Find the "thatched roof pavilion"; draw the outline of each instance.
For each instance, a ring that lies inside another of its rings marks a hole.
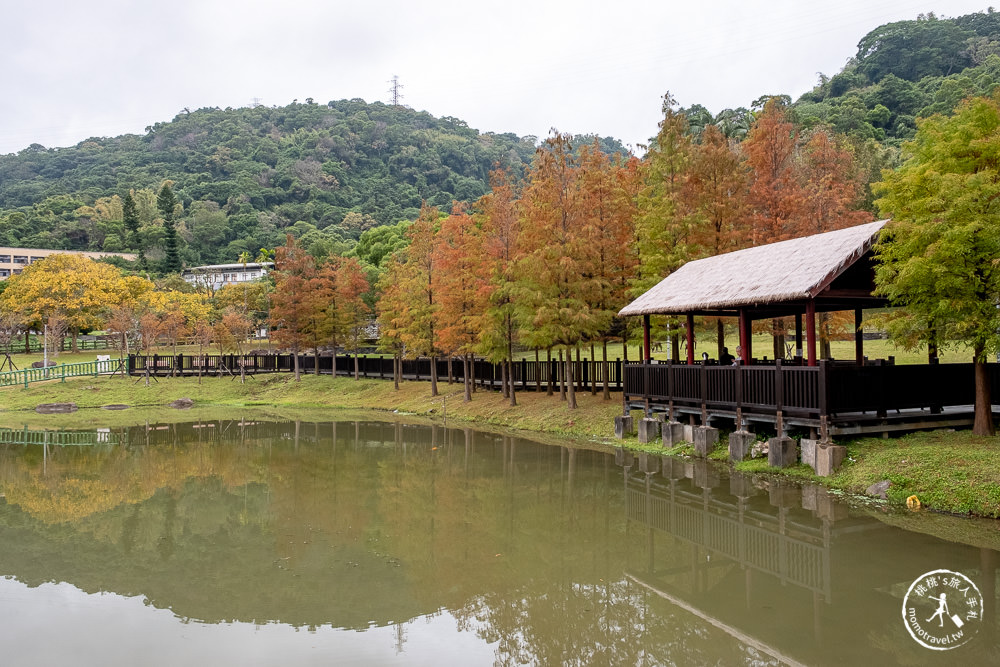
[[[809,365],[815,364],[815,312],[854,310],[859,327],[862,309],[886,306],[885,300],[873,295],[873,246],[887,221],[883,220],[848,228],[736,251],[687,263],[620,311],[623,316],[644,315],[645,333],[644,342],[645,358],[649,359],[649,316],[653,314],[686,315],[688,319],[688,362],[693,363],[693,319],[694,315],[715,316],[736,316],[740,318],[740,343],[744,358],[750,360],[750,324],[752,320],[796,315],[797,337],[801,348],[801,316],[806,315]],[[857,348],[860,361],[862,342],[859,334]]]

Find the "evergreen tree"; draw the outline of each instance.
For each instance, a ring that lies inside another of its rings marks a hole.
[[[130,190],[122,200],[122,206],[123,222],[128,233],[128,245],[130,248],[137,249],[138,256],[137,260],[139,268],[143,270],[147,269],[144,251],[138,234],[140,222],[138,208]]]
[[[163,218],[165,237],[165,257],[163,263],[163,273],[175,273],[181,271],[181,263],[179,255],[176,229],[174,221],[174,212],[177,204],[177,200],[168,181],[163,184],[157,198],[157,207]]]

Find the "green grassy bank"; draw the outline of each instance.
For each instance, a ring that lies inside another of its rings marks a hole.
[[[117,426],[153,421],[181,421],[232,417],[235,410],[242,416],[283,418],[320,419],[325,412],[371,411],[495,427],[577,439],[608,446],[621,446],[676,455],[690,455],[690,447],[680,447],[667,452],[653,445],[640,445],[634,436],[623,441],[613,439],[613,419],[621,411],[620,394],[607,401],[588,392],[578,392],[579,409],[570,411],[560,397],[526,392],[518,395],[518,405],[511,408],[499,393],[478,391],[469,403],[463,402],[462,384],[440,383],[440,395],[431,398],[427,382],[405,382],[397,392],[391,382],[306,375],[297,383],[290,374],[260,375],[243,383],[229,378],[161,378],[148,386],[131,378],[85,377],[30,385],[28,389],[11,387],[0,390],[0,425],[35,428],[84,428]],[[916,494],[925,509],[986,517],[1000,517],[1000,438],[977,438],[966,432],[938,431],[891,439],[871,438],[847,442],[848,458],[839,472],[831,478],[816,478],[805,465],[774,471],[761,459],[738,463],[735,468],[744,472],[786,475],[806,481],[816,481],[848,493],[862,494],[869,485],[886,479],[892,482],[888,504],[902,506],[908,497]],[[81,409],[74,414],[42,415],[33,412],[38,403],[73,402]],[[170,410],[166,405],[182,396],[195,400],[195,411]],[[724,465],[728,451],[721,445],[711,457]],[[109,411],[99,407],[114,404],[130,405],[129,410]]]

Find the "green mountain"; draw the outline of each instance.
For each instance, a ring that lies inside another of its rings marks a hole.
[[[915,20],[889,23],[872,30],[859,41],[857,53],[841,72],[831,77],[821,75],[819,84],[794,103],[797,120],[806,127],[826,123],[839,132],[863,139],[874,139],[896,145],[913,136],[918,118],[938,113],[948,113],[965,97],[992,94],[1000,83],[1000,13],[990,10],[951,19],[937,17],[933,14],[921,15]]]
[[[129,250],[139,243],[154,249],[161,237],[149,196],[168,178],[183,206],[178,218],[186,264],[235,260],[240,253],[283,243],[286,231],[299,236],[312,233],[313,241],[332,246],[355,239],[365,229],[415,217],[423,201],[449,210],[453,200],[472,201],[488,191],[489,171],[498,165],[519,172],[535,152],[536,138],[479,132],[457,118],[437,118],[425,112],[355,99],[319,104],[310,101],[285,106],[185,111],[169,122],[148,126],[146,134],[90,139],[70,148],[49,149],[36,144],[16,154],[0,156],[0,244],[75,249]],[[121,221],[120,198],[135,189],[142,227],[138,236],[128,234]],[[608,149],[625,151],[616,140],[603,140]]]

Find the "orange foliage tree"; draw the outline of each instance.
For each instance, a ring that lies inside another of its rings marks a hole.
[[[516,268],[520,255],[521,220],[514,190],[507,173],[501,170],[491,172],[491,192],[483,196],[477,203],[481,232],[484,269],[487,279],[483,285],[484,311],[480,323],[480,332],[477,350],[492,361],[502,363],[506,369],[502,376],[505,380],[504,391],[511,406],[516,406],[512,365],[514,344],[517,337],[517,326],[515,306],[516,288]]]
[[[464,374],[464,401],[471,401],[473,355],[475,350],[486,304],[486,276],[482,270],[483,257],[481,236],[475,222],[462,205],[456,203],[450,216],[442,221],[432,252],[435,269],[432,279],[432,289],[437,298],[437,308],[434,313],[438,344],[444,352],[462,358]]]
[[[315,260],[305,250],[298,245],[292,235],[287,235],[286,245],[276,248],[274,277],[275,288],[271,295],[270,323],[272,339],[279,345],[290,349],[294,357],[294,371],[296,381],[300,380],[301,373],[299,356],[302,349],[312,340],[314,327],[317,321],[317,301],[310,285],[316,274]]]

